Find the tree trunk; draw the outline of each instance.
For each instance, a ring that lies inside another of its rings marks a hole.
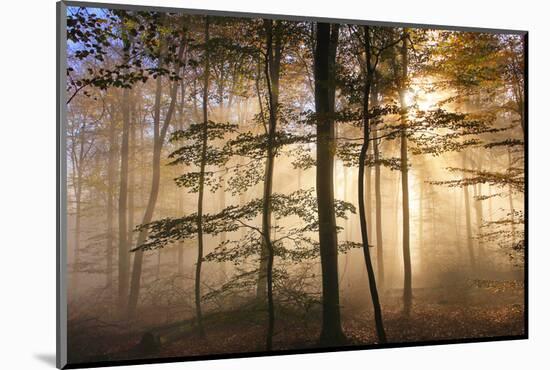
[[[202,102],[203,124],[200,168],[199,187],[197,211],[197,219],[198,247],[197,260],[195,272],[195,305],[199,334],[203,338],[205,334],[202,318],[201,297],[201,272],[204,247],[203,222],[203,213],[204,187],[207,148],[208,144],[208,109],[209,87],[210,61],[209,44],[209,17],[205,16],[205,58],[203,95]]]
[[[346,342],[341,325],[339,301],[338,258],[336,221],[334,206],[334,181],[333,177],[334,165],[334,117],[335,91],[334,82],[336,50],[339,30],[338,25],[332,25],[325,23],[317,23],[316,47],[314,60],[315,78],[315,105],[317,117],[316,186],[318,207],[320,252],[322,275],[322,295],[323,317],[320,341],[322,345],[337,345]]]
[[[219,114],[218,114],[220,122],[227,122],[227,116],[228,112],[224,103],[225,81],[224,74],[225,76],[223,64],[221,69],[220,67],[221,75],[216,84],[218,87],[218,96],[219,104],[218,108]],[[225,179],[223,173],[220,177],[219,200],[220,211],[224,209],[226,205],[226,194]],[[219,245],[223,245],[227,239],[227,233],[223,230],[219,235]],[[226,261],[220,261],[219,264],[222,274],[222,279],[224,279],[226,274]],[[227,106],[228,110],[232,109],[231,108],[232,102],[232,95],[230,91]],[[226,60],[222,60],[222,63]]]
[[[107,222],[106,255],[106,287],[111,295],[111,291],[113,282],[113,248],[114,234],[114,203],[116,160],[116,120],[114,116],[114,111],[112,112],[111,121],[109,127],[109,140],[108,168],[107,181],[108,185],[107,196],[107,207],[106,211],[107,215]]]
[[[482,195],[481,184],[477,184],[473,186],[474,190],[474,207],[476,218],[476,227],[478,235],[482,233],[483,211],[482,205],[482,201],[477,198]],[[478,257],[477,261],[478,265],[482,268],[485,262],[485,253],[484,246],[481,240],[478,239]]]
[[[364,76],[365,84],[363,93],[363,140],[359,157],[358,186],[358,198],[360,225],[363,251],[369,283],[369,287],[374,310],[376,329],[379,341],[382,343],[386,342],[386,337],[383,325],[381,309],[374,270],[370,254],[369,236],[367,216],[365,205],[365,173],[366,158],[369,147],[370,133],[369,102],[372,86],[374,69],[371,64],[371,59],[372,53],[370,39],[370,27],[364,26],[366,65],[366,72]]]
[[[81,160],[77,171],[76,184],[74,184],[75,192],[75,199],[76,207],[75,214],[74,249],[74,269],[72,277],[72,283],[71,292],[73,293],[73,297],[76,297],[78,290],[79,272],[80,256],[81,224],[82,210],[81,212],[82,192],[82,171],[81,169],[82,163]],[[82,136],[81,141],[85,140]]]
[[[470,266],[472,271],[476,271],[476,264],[474,252],[472,231],[471,218],[470,196],[469,191],[469,185],[463,186],[465,215],[466,225],[467,245],[470,262]],[[463,154],[463,165],[466,169],[466,154]]]
[[[379,143],[377,127],[376,126],[373,135],[373,149],[375,165],[374,169],[375,175],[375,185],[376,229],[376,245],[377,261],[378,283],[382,288],[384,285],[384,258],[382,224],[382,212],[381,189],[381,170],[379,162],[380,157],[379,148]],[[373,83],[372,103],[374,107],[378,106],[378,92],[376,83]]]
[[[424,172],[422,168],[419,173],[419,191],[418,214],[418,236],[417,243],[419,250],[421,258],[421,267],[423,273],[427,272],[428,263],[427,262],[427,249],[425,248],[424,241],[424,194],[425,190],[424,177]]]
[[[372,168],[368,163],[365,172],[365,183],[366,181],[365,190],[366,213],[367,227],[368,235],[373,235],[372,230],[372,172]],[[366,158],[370,157],[368,152],[373,152],[369,145]]]
[[[180,106],[179,125],[178,130],[184,130],[185,108],[186,87],[185,80],[185,64],[182,68],[182,74],[180,84]],[[184,259],[184,241],[179,241],[177,248],[177,261],[178,275],[183,275]],[[178,205],[178,215],[182,215],[184,208],[184,200],[183,191],[180,190],[176,190],[176,201]],[[188,50],[187,45],[184,52],[184,63],[187,63],[188,57]]]
[[[154,128],[152,170],[153,168],[151,187],[149,198],[141,224],[147,224],[151,222],[158,198],[160,182],[160,162],[162,149],[170,122],[175,108],[177,97],[178,81],[174,81],[171,86],[170,97],[170,102],[162,127],[160,127],[161,104],[162,88],[162,77],[158,76],[156,80],[155,105],[154,116]],[[140,291],[143,260],[143,251],[140,249],[135,252],[134,257],[128,308],[128,318],[133,319],[135,315]],[[139,247],[146,241],[148,230],[144,229],[139,232],[137,239],[136,246]],[[183,37],[182,39],[177,57],[181,61],[183,53],[185,42]],[[179,70],[180,69],[176,69],[176,74]]]
[[[508,198],[510,214],[511,226],[511,234],[512,246],[514,246],[516,242],[515,216],[514,204],[513,197],[513,192],[512,187],[510,184],[508,187]],[[507,153],[508,157],[508,167],[511,168],[512,166],[512,161],[511,152],[509,148],[508,149]]]
[[[121,146],[120,184],[119,192],[118,213],[119,238],[118,261],[118,311],[122,315],[127,306],[129,274],[129,250],[127,240],[127,211],[128,189],[128,173],[129,137],[130,117],[129,113],[130,97],[130,89],[123,89],[122,109],[123,123]]]
[[[408,109],[406,101],[406,93],[408,73],[408,61],[407,38],[403,38],[401,50],[402,71],[399,95],[401,110],[401,123],[404,127],[401,131],[401,143],[400,147],[401,161],[401,171],[402,199],[403,253],[404,281],[404,291],[403,295],[404,305],[404,311],[406,315],[410,314],[412,303],[412,274],[410,248],[410,230],[409,207],[408,172],[407,131],[407,119]]]
[[[263,302],[266,300],[267,288],[267,262],[268,258],[267,256],[268,252],[265,243],[263,243],[261,248],[258,275],[258,279],[256,289],[256,298],[258,302]],[[265,117],[262,100],[262,97],[260,87],[260,83],[263,73],[265,76],[265,71],[262,73],[262,67],[261,58],[258,58],[256,78],[255,81],[256,92],[258,97],[259,109],[260,107],[260,113],[266,134],[268,134],[268,130],[267,125],[263,117]],[[264,173],[267,174],[269,162],[266,160]],[[242,198],[241,200],[241,204],[244,204]]]
[[[129,139],[128,172],[128,213],[128,232],[127,237],[128,249],[132,250],[133,238],[134,221],[135,207],[135,191],[136,149],[136,119],[135,104],[131,104],[130,115]]]
[[[272,350],[274,324],[273,275],[274,251],[271,238],[271,200],[273,184],[273,177],[276,147],[275,146],[279,93],[279,83],[281,52],[281,31],[279,22],[276,23],[275,34],[273,36],[273,21],[267,20],[263,22],[266,29],[266,53],[267,57],[265,67],[265,73],[269,98],[269,119],[266,166],[263,194],[262,231],[264,242],[264,248],[267,253],[267,277],[267,295],[268,317],[268,325],[266,339],[266,351]]]
[[[407,144],[407,140],[405,130],[403,130],[401,136],[401,170],[402,174],[401,178],[402,184],[402,212],[403,232],[402,236],[403,240],[404,277],[404,306],[406,314],[410,313],[412,301],[412,274],[411,267],[410,244],[410,230],[409,207],[408,176]]]
[[[459,220],[460,208],[459,210],[460,204],[458,198],[460,194],[455,191],[453,191],[454,199],[454,217],[455,239],[455,246],[457,253],[457,260],[459,265],[461,266],[462,264],[463,259],[462,258],[463,256],[461,252],[460,243],[460,238],[461,232],[460,234]]]

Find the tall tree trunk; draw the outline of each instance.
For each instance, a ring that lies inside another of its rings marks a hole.
[[[80,248],[82,212],[82,180],[85,154],[84,153],[86,137],[86,123],[83,123],[78,132],[74,134],[71,156],[73,163],[73,168],[72,175],[75,203],[75,217],[74,240],[74,269],[71,284],[71,291],[74,298],[78,295],[78,288],[80,257]]]
[[[459,265],[462,265],[463,257],[462,259],[463,255],[461,252],[460,243],[460,238],[461,232],[460,234],[459,220],[460,208],[459,210],[460,204],[458,198],[461,195],[455,191],[453,191],[454,199],[454,215],[455,241],[455,247],[457,251],[457,260],[459,263]]]
[[[341,325],[339,300],[338,259],[336,219],[334,205],[334,181],[333,177],[334,165],[334,120],[333,116],[335,101],[335,60],[339,29],[339,25],[332,25],[325,23],[317,23],[315,55],[314,59],[315,81],[315,105],[317,117],[316,187],[318,207],[319,229],[319,237],[322,275],[322,295],[323,317],[320,341],[322,345],[337,345],[346,342]]]
[[[358,181],[358,195],[359,213],[363,252],[369,283],[369,288],[373,305],[377,335],[380,342],[382,343],[386,342],[386,336],[383,324],[381,308],[379,299],[374,270],[370,254],[369,236],[367,216],[365,205],[365,169],[367,153],[369,148],[370,132],[370,114],[369,101],[372,87],[374,68],[371,63],[372,53],[370,35],[370,26],[364,26],[364,30],[365,42],[364,47],[366,58],[366,66],[364,78],[365,84],[363,94],[363,140],[360,152],[359,160]]]
[[[265,243],[263,243],[260,253],[260,257],[257,283],[256,290],[256,298],[259,303],[266,301],[267,289],[267,264],[268,258],[267,256],[268,252]],[[265,116],[261,91],[260,88],[260,83],[263,74],[265,77],[265,62],[264,65],[264,72],[262,72],[262,64],[261,57],[258,57],[257,70],[255,82],[255,86],[260,110],[260,114],[262,118],[262,122],[264,126],[265,134],[269,133],[268,123],[266,123],[264,118]],[[266,160],[264,173],[267,174],[268,172],[269,161]],[[242,199],[240,204],[243,204]]]
[[[128,247],[131,251],[133,242],[134,217],[135,211],[135,182],[136,160],[136,116],[135,105],[131,101],[130,114],[129,141],[128,172],[129,170],[128,187],[128,230],[127,239]]]
[[[269,107],[269,125],[267,135],[266,171],[264,183],[263,196],[262,225],[262,231],[264,242],[264,246],[267,256],[266,270],[268,318],[268,325],[266,339],[266,350],[270,351],[272,348],[275,315],[274,311],[273,290],[273,273],[274,251],[271,238],[271,215],[272,211],[271,202],[273,183],[273,176],[276,150],[275,146],[279,93],[279,84],[281,53],[281,35],[280,22],[276,22],[275,32],[274,36],[273,24],[273,20],[265,20],[264,25],[266,32],[266,52],[265,75],[267,84]]]
[[[81,245],[80,247],[81,238],[82,200],[83,174],[84,165],[89,147],[86,149],[86,124],[84,122],[76,134],[74,132],[71,156],[73,165],[72,176],[72,181],[74,192],[76,209],[75,210],[74,248],[74,269],[71,282],[70,290],[75,298],[78,291],[79,274],[80,254]]]
[[[160,180],[160,150],[159,143],[160,109],[162,89],[162,79],[159,75],[156,80],[155,106],[154,117],[154,136],[153,140],[152,183],[148,201],[143,219],[141,224],[146,224],[150,222],[152,218],[157,199]],[[133,319],[136,311],[140,288],[143,259],[143,251],[139,250],[134,253],[134,257],[128,308],[128,318]],[[140,231],[137,239],[136,246],[140,246],[145,242],[147,235],[146,231]]]
[[[372,230],[372,185],[372,166],[368,165],[368,161],[367,162],[365,172],[365,191],[366,213],[367,227],[368,235],[373,235]],[[367,159],[369,156],[369,152],[372,152],[372,148],[369,146],[366,157]]]
[[[219,114],[218,114],[220,122],[227,122],[228,110],[232,109],[231,108],[232,102],[232,94],[233,93],[229,92],[230,95],[228,100],[227,109],[224,103],[225,81],[225,77],[224,79],[225,72],[223,64],[226,60],[222,60],[222,66],[220,69],[220,73],[221,75],[216,84],[218,86]],[[219,205],[220,211],[224,209],[226,205],[226,188],[224,175],[222,174],[220,177],[219,197]],[[223,245],[227,239],[227,233],[223,230],[219,235],[219,245]],[[220,261],[219,264],[223,277],[221,278],[225,278],[226,270],[226,261]]]
[[[130,89],[123,89],[122,107],[123,125],[122,131],[121,150],[120,181],[118,211],[119,241],[118,258],[118,309],[121,316],[127,307],[129,272],[129,252],[127,236],[127,215],[128,183],[129,141],[130,116],[129,112],[130,106]]]
[[[266,80],[268,95],[269,120],[266,133],[268,136],[268,145],[266,162],[265,167],[265,177],[263,195],[264,203],[266,200],[266,195],[269,199],[272,193],[273,173],[275,157],[275,150],[274,143],[278,118],[279,86],[281,54],[281,23],[277,21],[274,33],[272,21],[265,21],[264,26],[266,30],[266,52],[267,58],[264,64],[264,75]],[[265,300],[269,285],[268,279],[269,271],[269,251],[268,244],[271,245],[271,234],[264,236],[264,244],[261,252],[257,290],[256,294],[258,299],[262,301]],[[271,230],[271,206],[269,203],[267,218],[262,220],[262,230]],[[257,80],[257,90],[259,95],[259,80]],[[269,242],[265,242],[266,236],[270,239]],[[257,74],[260,75],[259,69]],[[259,63],[258,68],[261,68]]]
[[[395,179],[395,186],[394,213],[394,244],[394,253],[392,275],[392,281],[397,280],[397,270],[402,268],[399,262],[398,256],[402,255],[402,251],[401,234],[402,228],[398,228],[401,213],[400,208],[401,189],[402,191],[401,182],[401,171],[397,171]]]
[[[463,188],[464,203],[465,213],[466,227],[467,243],[468,253],[470,261],[470,266],[472,271],[476,271],[476,262],[474,253],[473,240],[471,220],[471,211],[470,202],[469,185],[464,185]],[[463,153],[463,165],[466,170],[466,155],[467,154]]]
[[[184,130],[185,110],[186,84],[185,77],[185,65],[188,59],[188,49],[186,43],[186,47],[184,53],[184,65],[182,68],[182,74],[180,84],[180,108],[179,121],[178,130]],[[177,267],[178,275],[183,275],[184,259],[184,241],[179,241],[177,248]],[[183,213],[184,207],[184,200],[183,191],[176,190],[176,201],[178,205],[177,211],[179,216]]]
[[[160,162],[162,149],[170,122],[176,105],[178,85],[178,81],[173,82],[170,89],[170,103],[161,128],[161,108],[162,86],[162,77],[158,76],[156,80],[155,105],[154,112],[154,128],[152,170],[152,174],[151,187],[148,201],[141,224],[147,224],[151,222],[158,198],[160,182]],[[141,285],[141,280],[143,261],[143,250],[140,249],[135,252],[134,257],[129,299],[128,308],[128,318],[132,320],[135,316]],[[139,232],[137,239],[136,246],[141,246],[146,240],[148,231],[144,229]],[[181,42],[176,60],[181,61],[185,44],[183,36]],[[162,67],[161,61],[158,67]],[[174,70],[178,73],[179,69]]]
[[[107,179],[108,186],[107,195],[107,207],[106,211],[107,215],[107,229],[106,248],[105,252],[106,256],[106,287],[110,294],[112,294],[113,274],[113,263],[114,221],[114,207],[116,160],[116,120],[114,116],[114,106],[113,108],[108,136],[109,144]]]
[[[79,275],[80,253],[81,227],[82,209],[81,205],[82,199],[82,162],[80,161],[75,179],[77,183],[74,186],[76,208],[75,213],[74,245],[74,269],[72,277],[71,290],[73,297],[77,296],[78,289]],[[84,139],[82,136],[81,138],[82,142]]]
[[[380,160],[378,131],[376,126],[373,135],[373,149],[375,165],[374,167],[375,177],[375,185],[376,229],[376,245],[377,261],[378,283],[382,288],[384,285],[384,258],[382,224],[382,212],[381,189],[381,170],[379,160]],[[377,83],[375,80],[373,84],[372,99],[373,107],[378,107],[378,94]]]
[[[343,169],[343,185],[344,191],[343,198],[346,202],[350,201],[348,191],[349,182],[348,177],[348,171],[346,166],[343,166],[342,171]],[[346,218],[344,221],[345,239],[348,241],[352,240],[351,239],[351,230],[350,219]],[[349,254],[350,253],[346,253],[346,259]]]
[[[420,252],[421,260],[421,267],[423,272],[427,272],[426,268],[428,267],[427,260],[427,250],[424,245],[424,194],[425,196],[424,172],[423,167],[419,173],[420,180],[419,181],[419,192],[418,215],[418,237],[417,244]]]
[[[514,208],[513,193],[512,187],[510,184],[508,187],[508,196],[509,208],[511,224],[511,234],[512,246],[514,246],[516,242],[516,238],[515,217],[515,212]],[[512,167],[512,158],[510,149],[509,147],[507,151],[508,161],[508,166],[510,170]]]
[[[256,298],[258,302],[265,302],[267,295],[267,286],[268,252],[267,245],[264,240],[260,254],[260,259],[257,284],[256,291]],[[266,159],[264,172],[266,177],[269,172],[272,165],[271,161],[268,159]],[[271,221],[269,221],[269,229],[271,229]],[[262,230],[264,225],[262,219]],[[267,219],[271,220],[271,216]],[[265,180],[264,182],[264,188],[265,186]],[[273,169],[270,170],[273,171]]]
[[[177,273],[180,277],[183,273],[184,269],[184,241],[179,241],[177,245],[176,255],[177,265]],[[175,197],[175,201],[177,205],[177,215],[182,215],[184,211],[184,203],[182,191],[180,189],[176,189]],[[174,172],[174,179],[176,175]]]
[[[403,244],[404,288],[403,296],[404,304],[404,311],[406,315],[410,314],[412,303],[412,273],[410,249],[410,229],[409,206],[408,172],[407,129],[407,119],[408,109],[406,101],[406,93],[408,74],[408,61],[407,38],[405,37],[402,42],[401,52],[402,72],[400,79],[400,85],[399,97],[401,109],[401,123],[404,127],[401,131],[401,143],[400,147],[401,163],[402,206],[402,214],[403,234],[402,233]]]
[[[195,305],[199,335],[204,338],[204,328],[202,319],[201,296],[201,274],[204,246],[203,223],[203,211],[204,189],[206,158],[208,142],[208,108],[210,68],[209,35],[209,17],[205,16],[205,51],[204,80],[202,104],[203,124],[200,169],[197,216],[198,249],[195,273]]]
[[[477,198],[482,195],[481,184],[476,184],[473,186],[474,190],[474,207],[476,218],[476,227],[478,235],[482,233],[483,212],[482,201]],[[478,239],[478,245],[477,243],[478,251],[478,255],[477,262],[480,267],[483,267],[485,262],[485,253],[484,246],[481,240]],[[481,168],[478,169],[481,170]]]

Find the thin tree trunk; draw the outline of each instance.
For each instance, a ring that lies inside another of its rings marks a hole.
[[[227,113],[226,107],[224,104],[224,94],[225,88],[224,69],[225,67],[220,68],[221,75],[217,83],[218,89],[219,111],[219,118],[220,122],[227,122]],[[225,178],[221,174],[220,181],[219,195],[220,197],[219,202],[220,210],[224,209],[226,205],[226,195]],[[227,239],[227,233],[224,231],[222,231],[219,236],[219,245],[223,245]],[[220,264],[222,274],[225,278],[226,270],[226,261],[222,261],[218,263]],[[232,99],[232,94],[230,93],[227,106],[228,109],[231,109]]]
[[[256,298],[258,302],[264,302],[266,298],[267,290],[267,249],[265,243],[261,247],[257,284],[256,289]],[[262,97],[260,87],[260,81],[262,77],[261,58],[258,58],[256,78],[255,83],[256,91],[258,98],[260,113],[266,134],[268,133],[268,129],[265,120],[265,115],[262,101]],[[267,174],[269,162],[266,160],[264,173]],[[244,204],[242,198],[241,200],[241,204]]]
[[[119,313],[122,315],[127,306],[129,274],[129,251],[127,237],[127,211],[128,189],[129,134],[130,120],[129,110],[130,102],[130,92],[128,88],[123,90],[122,108],[123,124],[121,146],[120,184],[119,192],[118,213],[119,238],[118,261],[118,305]]]
[[[371,91],[373,75],[374,71],[371,65],[371,58],[370,29],[368,26],[364,26],[366,62],[367,66],[366,70],[363,100],[363,140],[359,157],[358,186],[358,200],[363,252],[368,276],[370,293],[373,305],[377,335],[380,342],[382,343],[386,342],[386,335],[383,325],[381,309],[374,270],[370,254],[370,250],[367,217],[365,206],[365,177],[364,173],[370,137],[369,100]]]
[[[396,280],[397,276],[396,271],[401,268],[401,264],[397,263],[399,262],[398,256],[402,253],[402,242],[400,246],[401,237],[400,233],[402,229],[398,227],[399,223],[400,215],[399,208],[400,210],[400,205],[399,201],[401,197],[401,171],[397,172],[395,187],[394,214],[395,217],[394,222],[395,227],[394,228],[394,260],[393,279]]]
[[[152,165],[152,178],[150,194],[144,215],[141,224],[147,224],[151,222],[158,198],[160,182],[160,162],[162,149],[170,122],[175,108],[177,97],[178,81],[174,81],[171,86],[170,97],[170,102],[162,127],[160,127],[161,104],[162,88],[162,77],[158,76],[156,82],[154,122],[153,154]],[[140,249],[135,252],[134,257],[128,308],[128,318],[133,319],[135,315],[140,291],[143,260],[143,250]],[[138,234],[136,246],[139,247],[146,241],[147,235],[147,230],[143,229]],[[184,37],[182,39],[177,57],[179,61],[182,59],[183,52],[185,45]]]
[[[179,241],[177,245],[177,251],[176,249],[177,259],[177,273],[180,277],[183,273],[184,261],[183,255],[184,257],[184,241]],[[181,190],[178,188],[176,188],[175,193],[175,203],[177,204],[176,211],[178,216],[182,215],[184,211],[183,195]],[[176,175],[174,172],[173,176],[175,179]]]
[[[266,339],[266,351],[272,350],[275,314],[274,312],[273,289],[273,273],[274,251],[271,238],[271,200],[273,184],[273,176],[275,160],[275,139],[277,124],[277,115],[279,95],[279,82],[281,51],[281,36],[280,23],[277,22],[275,30],[275,40],[273,40],[273,21],[267,20],[263,22],[266,29],[266,52],[267,58],[265,66],[265,73],[269,98],[269,121],[266,166],[266,170],[263,193],[262,231],[264,242],[264,247],[267,253],[267,295],[268,317],[268,325]]]
[[[400,148],[401,160],[401,171],[402,199],[403,247],[404,283],[404,291],[403,295],[404,305],[404,311],[406,315],[410,314],[412,303],[412,273],[410,249],[410,229],[409,206],[408,171],[407,133],[407,117],[408,109],[405,96],[408,76],[408,61],[407,38],[403,38],[401,52],[402,66],[401,85],[399,93],[401,112],[401,123],[404,127],[401,131],[401,144]]]
[[[456,199],[458,198],[460,194],[455,191],[453,191],[454,199],[454,215],[455,239],[455,247],[457,251],[457,260],[459,261],[459,265],[462,265],[462,255],[460,247],[460,234],[459,219],[458,215],[460,214],[459,204],[460,205],[459,201]]]
[[[82,213],[81,209],[82,195],[82,174],[81,170],[82,162],[80,162],[77,172],[75,188],[75,200],[76,204],[75,219],[74,244],[75,251],[74,258],[74,269],[72,277],[72,286],[71,290],[73,294],[73,298],[77,296],[78,289],[79,275],[80,254],[81,226],[81,221]]]
[[[204,186],[207,148],[208,144],[208,108],[210,67],[209,38],[209,17],[205,16],[205,55],[204,78],[202,105],[203,121],[201,155],[200,170],[197,212],[198,247],[197,260],[195,272],[195,307],[200,337],[205,337],[204,328],[202,319],[201,296],[201,272],[204,248],[203,221],[202,222],[203,214]]]
[[[463,190],[465,214],[466,225],[467,245],[470,262],[470,266],[473,272],[476,270],[476,262],[474,252],[472,231],[471,218],[470,196],[469,191],[469,185],[463,186]],[[463,164],[466,169],[466,154],[463,154]]]
[[[375,165],[374,169],[375,175],[375,185],[376,229],[376,245],[377,261],[378,283],[380,287],[383,287],[385,278],[384,265],[383,235],[382,228],[382,211],[381,188],[381,170],[379,161],[380,159],[378,132],[376,126],[373,135],[373,149]],[[378,98],[377,83],[373,83],[372,101],[374,107],[378,107]]]
[[[135,185],[136,155],[136,123],[135,125],[136,118],[135,105],[131,101],[129,136],[129,145],[128,168],[129,172],[128,185],[128,232],[127,237],[128,249],[132,250],[133,238],[134,221],[135,207]]]
[[[186,47],[184,53],[184,65],[182,68],[182,74],[180,84],[180,106],[179,125],[178,130],[184,130],[185,100],[186,95],[185,72],[185,65],[188,59],[188,49],[186,43]],[[177,248],[177,266],[178,275],[183,275],[184,259],[184,241],[179,241]],[[182,214],[184,210],[184,202],[183,191],[176,190],[176,201],[178,205],[177,209],[178,215]]]
[[[481,195],[481,184],[477,184],[473,186],[474,190],[474,208],[476,216],[476,226],[478,235],[481,234],[482,230],[483,214],[482,201],[477,198]],[[478,239],[478,257],[477,262],[480,266],[484,266],[485,259],[485,255],[484,246],[481,240]]]
[[[85,149],[86,137],[86,123],[83,123],[77,133],[74,131],[72,140],[73,140],[71,155],[73,165],[72,176],[72,183],[74,191],[76,209],[75,210],[74,248],[74,259],[73,263],[74,269],[72,276],[71,285],[69,289],[73,294],[73,297],[76,297],[78,291],[80,255],[81,229],[82,206],[83,169],[87,150]],[[76,147],[78,147],[78,154],[77,152]]]
[[[106,211],[107,215],[107,222],[106,255],[106,287],[111,295],[111,291],[113,282],[113,267],[114,217],[114,203],[116,160],[116,120],[114,116],[114,112],[113,110],[109,130],[109,140],[108,169],[107,180],[108,184],[107,197],[107,207]]]
[[[368,235],[373,235],[372,230],[372,185],[372,167],[368,164],[368,160],[367,162],[365,172],[365,183],[366,181],[365,190],[366,213],[367,227]],[[373,152],[369,145],[369,148],[367,152],[366,159],[369,157],[369,152]]]
[[[515,246],[516,240],[515,216],[515,214],[513,196],[513,192],[512,187],[510,184],[508,187],[508,198],[510,214],[511,226],[511,232],[512,246]],[[512,158],[510,149],[508,148],[507,154],[508,156],[508,167],[511,168],[512,166]]]

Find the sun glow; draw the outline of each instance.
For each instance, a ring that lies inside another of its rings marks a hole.
[[[421,111],[433,110],[438,108],[438,106],[445,100],[445,93],[434,89],[434,81],[429,78],[414,78],[405,96],[405,101],[408,107],[412,108],[413,107]]]

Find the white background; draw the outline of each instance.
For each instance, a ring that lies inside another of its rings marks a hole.
[[[53,368],[55,355],[55,171],[55,0],[9,0],[2,2],[0,72],[0,239],[0,369],[28,369]],[[451,1],[395,0],[391,1],[369,0],[352,1],[290,0],[255,1],[251,0],[126,0],[135,4],[328,17],[530,30],[529,72],[529,134],[530,303],[530,340],[519,341],[423,347],[201,362],[179,364],[145,365],[134,369],[232,369],[239,370],[311,368],[330,369],[359,366],[364,369],[467,369],[490,368],[495,369],[548,368],[550,306],[548,224],[549,136],[550,12],[544,1],[472,0]]]

